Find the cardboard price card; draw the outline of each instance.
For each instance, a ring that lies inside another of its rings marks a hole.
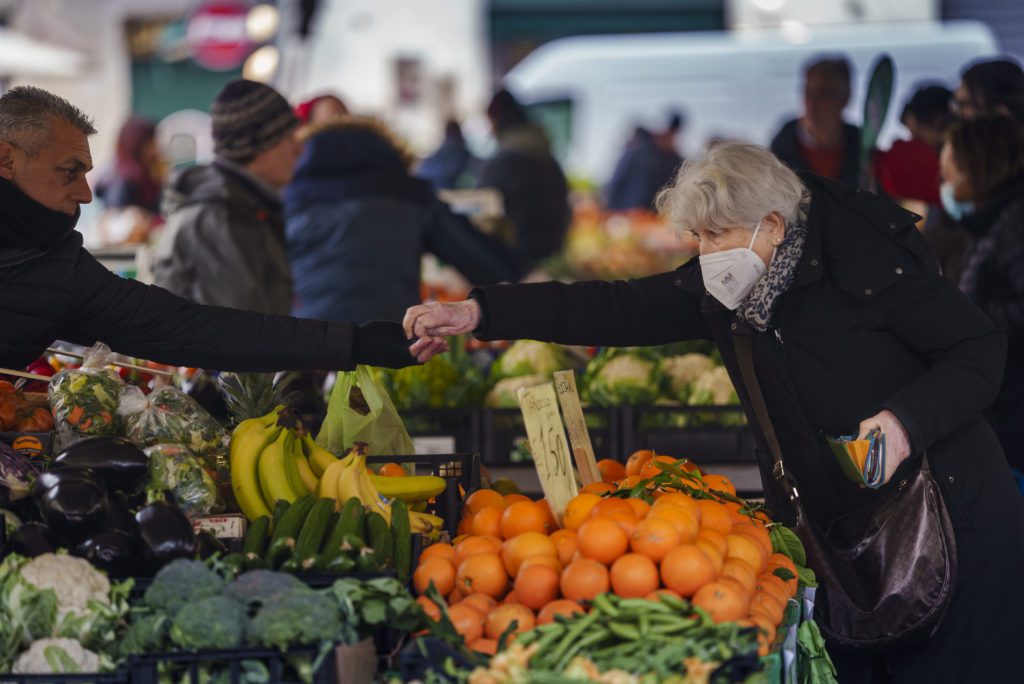
[[[545,496],[556,519],[560,520],[567,504],[577,493],[570,454],[566,443],[564,427],[559,413],[557,396],[552,382],[518,390],[518,397],[525,424],[531,452]]]
[[[574,458],[583,485],[602,481],[602,477],[596,462],[596,459],[580,402],[573,370],[554,372],[555,386],[567,428]]]

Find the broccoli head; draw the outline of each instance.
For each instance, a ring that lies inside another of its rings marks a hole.
[[[163,567],[156,575],[152,583],[144,595],[144,603],[151,608],[173,617],[184,604],[201,599],[221,595],[225,583],[223,578],[200,561],[182,559],[178,559]]]
[[[118,653],[123,657],[163,651],[166,647],[170,623],[170,618],[162,614],[149,614],[141,616],[132,616],[130,624],[124,635],[118,643]]]
[[[189,602],[182,606],[174,618],[170,630],[170,638],[173,643],[186,650],[223,649],[236,648],[241,645],[247,617],[247,610],[241,603],[225,596],[218,596]]]
[[[248,623],[247,635],[250,645],[267,648],[277,648],[283,651],[292,646],[313,644],[338,639],[342,628],[342,624],[337,603],[329,597],[317,592],[307,590],[297,591],[293,590],[276,596],[265,603]]]
[[[292,590],[300,591],[309,589],[304,583],[291,574],[264,570],[251,570],[240,575],[226,587],[225,595],[247,606],[257,606],[261,605],[273,597]]]

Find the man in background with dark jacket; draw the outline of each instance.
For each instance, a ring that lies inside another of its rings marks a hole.
[[[163,208],[167,218],[163,236],[154,254],[153,272],[156,284],[193,301],[266,313],[289,314],[292,308],[293,284],[284,241],[284,225],[280,193],[290,181],[301,148],[294,135],[299,122],[286,100],[271,87],[251,81],[238,80],[228,83],[217,96],[211,109],[215,159],[211,165],[191,167],[175,176],[165,194]]]
[[[173,365],[237,371],[318,370],[352,369],[356,363],[400,367],[413,363],[402,327],[396,323],[373,323],[362,326],[260,314],[195,304],[161,289],[114,276],[82,247],[82,237],[75,229],[82,205],[93,200],[85,175],[92,167],[88,137],[96,132],[90,119],[72,104],[44,90],[23,85],[0,96],[0,367],[22,368],[36,359],[55,338],[89,346],[101,339],[117,352]]]

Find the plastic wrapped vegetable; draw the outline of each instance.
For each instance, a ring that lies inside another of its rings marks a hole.
[[[126,436],[136,442],[148,446],[160,444],[178,444],[184,446],[201,459],[208,468],[218,470],[225,466],[229,435],[213,417],[194,400],[176,387],[166,386],[157,389],[147,396],[138,388],[126,388],[122,394],[118,413],[124,424]]]
[[[110,349],[98,342],[86,355],[81,368],[63,370],[55,375],[49,386],[48,397],[58,429],[84,436],[104,436],[117,434],[117,410],[123,383],[115,371],[104,368],[109,359]]]
[[[151,488],[171,491],[177,504],[185,514],[191,517],[206,515],[217,510],[217,489],[214,479],[198,458],[181,444],[161,444],[144,450],[150,461]]]
[[[7,504],[27,497],[38,473],[29,461],[4,442],[0,441],[0,505]]]

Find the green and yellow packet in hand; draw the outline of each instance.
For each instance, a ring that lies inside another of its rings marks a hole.
[[[866,439],[857,439],[857,435],[828,438],[828,443],[848,479],[869,488],[876,489],[884,485],[886,453],[885,435],[878,430],[873,430]]]

